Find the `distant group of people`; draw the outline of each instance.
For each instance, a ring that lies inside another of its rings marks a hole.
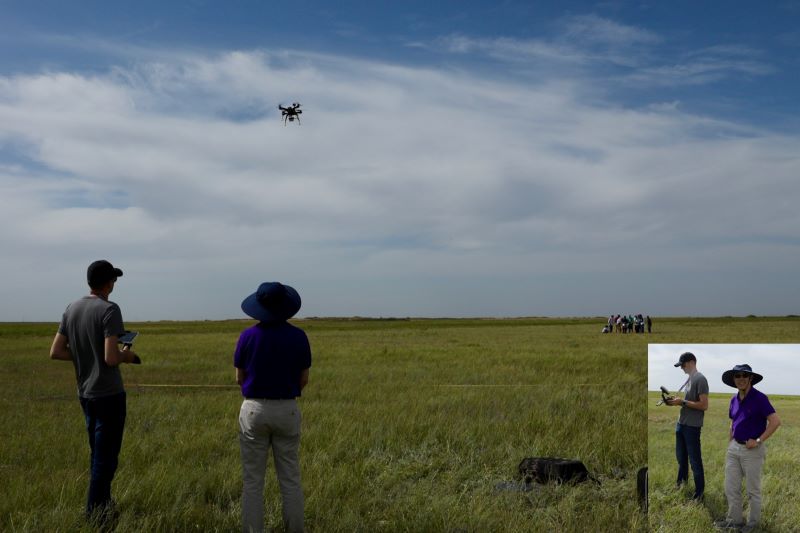
[[[641,314],[627,316],[618,314],[609,316],[607,323],[602,329],[602,333],[612,333],[616,331],[618,333],[644,333],[646,328],[648,333],[652,333],[652,320],[649,315],[645,316]]]

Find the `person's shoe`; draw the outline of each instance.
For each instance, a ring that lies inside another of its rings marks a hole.
[[[741,533],[750,533],[757,530],[757,525],[746,525],[740,529]]]
[[[87,518],[90,524],[102,532],[108,531],[112,531],[115,529],[120,517],[120,513],[114,500],[110,500],[104,505],[98,506],[87,515]]]
[[[744,526],[744,524],[735,522],[729,519],[724,519],[722,520],[718,520],[714,522],[714,527],[720,529],[734,529],[738,530]]]

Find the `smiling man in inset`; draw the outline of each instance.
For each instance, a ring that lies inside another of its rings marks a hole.
[[[723,373],[722,380],[726,385],[737,388],[738,392],[730,401],[729,415],[731,421],[725,466],[725,492],[728,504],[727,519],[714,523],[719,528],[738,528],[745,533],[755,530],[760,519],[761,503],[761,473],[767,451],[764,442],[771,437],[781,422],[767,396],[752,386],[763,379],[762,375],[755,373],[749,365],[741,364]],[[743,522],[742,481],[743,476],[749,501],[749,515],[747,523]]]

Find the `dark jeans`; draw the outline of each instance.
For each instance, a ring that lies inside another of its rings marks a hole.
[[[687,483],[688,475],[688,469],[690,463],[691,465],[695,487],[695,492],[693,498],[698,499],[703,497],[705,483],[700,441],[701,427],[688,426],[678,423],[676,426],[676,455],[678,463],[678,469],[677,484]]]
[[[87,498],[86,515],[91,518],[96,510],[101,511],[108,507],[111,502],[111,484],[118,465],[118,456],[120,452],[126,415],[126,396],[124,392],[111,396],[91,399],[79,398],[85,417],[86,425],[91,453],[91,476]]]

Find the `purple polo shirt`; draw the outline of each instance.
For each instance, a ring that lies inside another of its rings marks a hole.
[[[738,392],[730,401],[729,416],[732,420],[733,434],[734,439],[742,441],[758,438],[765,431],[767,424],[767,416],[775,412],[767,396],[761,392],[752,387],[743,400],[739,400]]]
[[[243,396],[249,398],[291,399],[301,395],[300,386],[300,376],[303,371],[311,366],[311,354],[309,342],[304,331],[286,322],[274,323],[261,322],[241,332],[234,355],[234,366],[245,370],[246,376],[241,388]]]

